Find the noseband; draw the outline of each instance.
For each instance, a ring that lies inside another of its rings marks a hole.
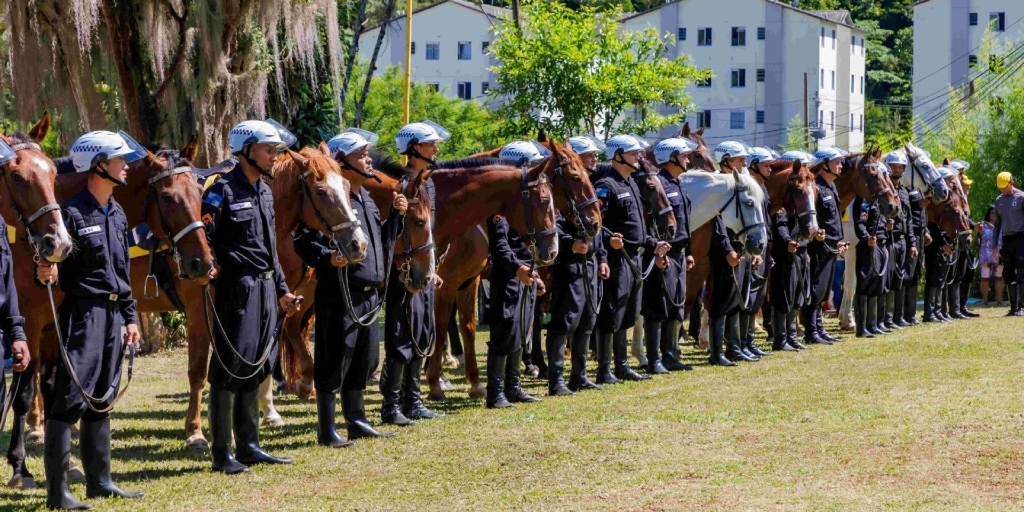
[[[747,224],[741,205],[740,194],[749,190],[748,186],[742,183],[737,179],[730,198],[719,210],[719,215],[727,209],[731,203],[735,203],[735,213],[740,219],[743,225],[743,229],[735,235],[738,237],[752,230],[756,229],[765,225],[764,221],[757,223]]]
[[[597,235],[597,229],[592,221],[581,214],[580,210],[597,203],[598,199],[596,196],[589,198],[577,205],[574,200],[572,192],[570,187],[569,180],[562,171],[565,162],[559,159],[556,164],[554,174],[558,177],[569,207],[569,214],[589,238]]]
[[[330,225],[312,198],[312,192],[306,179],[314,173],[307,170],[299,176],[299,181],[301,185],[302,194],[300,196],[300,201],[298,211],[301,213],[304,207],[304,203],[308,200],[315,216],[321,225],[321,229],[332,234],[330,243],[335,246],[334,249],[340,249],[336,245],[333,235],[342,231],[349,230],[353,231],[361,226],[361,221],[356,218],[351,220],[334,225]],[[348,248],[340,248],[348,257]]]
[[[528,173],[529,171],[526,166],[521,166],[521,180],[520,193],[523,199],[524,212],[527,228],[526,238],[528,239],[529,244],[528,248],[535,262],[539,260],[537,245],[538,240],[553,234],[557,232],[557,227],[537,232],[535,226],[532,209],[530,203],[530,197],[532,193],[532,189],[540,186],[549,183],[542,172],[536,181],[529,181]]]

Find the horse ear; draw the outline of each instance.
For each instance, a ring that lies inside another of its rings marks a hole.
[[[683,126],[681,130],[677,135],[686,138],[690,137],[689,136],[691,131],[690,126],[688,121],[686,121]]]
[[[417,197],[419,194],[420,188],[433,172],[433,169],[424,169],[416,174],[413,178],[408,187],[410,197]]]
[[[321,152],[321,153],[330,158],[331,156],[330,151],[326,143],[327,142],[321,141],[318,146],[318,147]]]
[[[37,122],[29,132],[29,136],[36,142],[42,142],[48,133],[51,122],[51,118],[48,111],[44,111],[42,118]]]
[[[705,127],[700,127],[695,133],[700,136],[703,136],[705,129]]]
[[[537,137],[538,142],[543,143],[548,142],[549,140],[543,128],[540,128]]]
[[[793,174],[796,174],[800,172],[802,168],[802,161],[798,160],[794,160],[793,170]]]
[[[944,166],[948,166],[950,165],[950,161],[948,157],[945,157],[942,164]]]
[[[290,157],[303,168],[307,168],[309,164],[309,159],[302,155],[290,149],[287,152]]]
[[[190,161],[194,161],[198,154],[198,139],[194,134],[189,141],[179,152],[179,156]]]

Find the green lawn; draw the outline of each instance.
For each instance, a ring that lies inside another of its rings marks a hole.
[[[781,354],[733,369],[708,368],[701,354],[688,350],[696,371],[635,383],[497,412],[467,398],[465,381],[456,376],[450,402],[437,407],[449,416],[400,430],[397,439],[360,441],[350,449],[332,450],[315,446],[314,403],[281,396],[276,403],[287,424],[283,429],[263,431],[264,448],[297,459],[291,467],[255,467],[253,474],[228,477],[210,472],[207,453],[189,452],[183,445],[183,415],[187,390],[183,352],[139,359],[135,385],[114,416],[115,478],[128,489],[146,491],[144,502],[88,500],[104,510],[275,510],[676,509],[852,509],[1020,509],[1024,493],[1024,319],[1001,317],[1003,308],[983,310],[984,318],[947,325],[920,326],[891,336]],[[0,491],[0,509],[42,508],[44,491],[4,491]],[[43,485],[41,445],[31,445],[29,465]],[[367,395],[373,420],[378,419],[379,393]],[[545,394],[543,382],[527,379],[531,392]],[[72,491],[84,498],[84,484],[77,482]]]

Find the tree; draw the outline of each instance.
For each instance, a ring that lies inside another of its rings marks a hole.
[[[660,36],[654,28],[638,32],[622,30],[617,21],[622,15],[621,7],[603,12],[589,6],[574,10],[558,3],[535,1],[525,4],[521,31],[510,23],[500,25],[490,50],[502,64],[493,68],[497,76],[497,86],[491,91],[491,99],[502,102],[498,116],[507,120],[505,133],[510,136],[522,136],[535,133],[539,127],[562,138],[584,131],[610,133],[620,129],[644,133],[682,122],[691,104],[684,87],[705,75],[694,68],[685,56],[670,60],[664,57],[672,38]]]
[[[806,132],[802,115],[797,114],[790,122],[787,127],[787,143],[784,150],[808,150],[807,142],[808,138]]]

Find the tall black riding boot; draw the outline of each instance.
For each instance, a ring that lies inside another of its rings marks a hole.
[[[597,330],[596,335],[597,352],[598,365],[596,379],[597,384],[617,384],[619,381],[612,372],[612,359],[613,333],[602,330]]]
[[[799,314],[798,310],[792,310],[787,312],[786,335],[788,344],[800,350],[810,349],[810,347],[800,343],[798,332],[798,318]]]
[[[86,494],[88,498],[102,498],[117,497],[131,499],[143,498],[143,493],[125,491],[116,486],[112,479],[110,467],[111,460],[110,439],[110,421],[109,416],[99,421],[88,421],[82,420],[80,424],[80,446],[82,463],[86,478]]]
[[[968,302],[970,291],[970,282],[964,281],[966,282],[961,283],[959,294],[960,313],[969,318],[975,318],[980,316],[979,314],[968,309]]]
[[[317,438],[318,445],[334,448],[338,448],[347,447],[353,445],[352,441],[347,441],[338,434],[335,424],[336,410],[336,393],[330,391],[316,390],[316,403],[318,419]]]
[[[755,336],[753,327],[755,318],[753,314],[740,313],[740,340],[743,347],[747,352],[758,358],[770,355],[770,352],[765,352],[758,347],[755,342]]]
[[[736,364],[725,357],[723,353],[723,348],[725,337],[725,316],[720,317],[714,317],[710,319],[710,349],[709,364],[721,366],[736,366]]]
[[[547,345],[546,348],[549,360],[547,376],[548,378],[548,392],[549,396],[565,396],[575,394],[565,385],[564,376],[564,370],[565,350],[567,342],[567,335],[564,333],[556,333],[549,331],[546,340]]]
[[[294,459],[274,457],[260,449],[258,432],[259,424],[258,390],[240,391],[235,393],[235,400],[233,406],[233,416],[235,440],[238,461],[246,465],[250,465],[262,463],[271,464],[292,464]]]
[[[400,426],[407,426],[412,425],[413,421],[404,415],[400,406],[400,402],[405,366],[405,362],[392,358],[386,357],[381,370],[379,386],[382,397],[381,415],[382,423]]]
[[[959,283],[953,283],[948,286],[948,306],[949,316],[954,319],[961,320],[969,318],[960,313],[960,287]]]
[[[725,316],[725,336],[726,350],[725,357],[731,361],[736,362],[742,361],[749,362],[754,362],[760,360],[741,350],[739,320],[739,313]]]
[[[923,322],[926,323],[940,322],[941,320],[937,317],[935,313],[937,297],[937,287],[926,285],[924,290],[923,311]]]
[[[888,331],[881,329],[878,325],[879,301],[877,296],[868,297],[867,302],[867,309],[866,326],[867,330],[876,335],[881,335],[888,334]]]
[[[615,373],[615,377],[620,380],[631,381],[638,381],[651,379],[650,375],[642,375],[633,370],[629,365],[628,357],[629,357],[628,349],[629,343],[627,330],[620,330],[614,333],[613,340],[613,348]]]
[[[948,283],[939,289],[938,304],[936,315],[941,320],[948,323],[954,319],[949,315],[948,302],[949,293],[948,289],[950,285]]]
[[[93,507],[80,501],[70,494],[68,487],[67,469],[70,461],[70,433],[71,425],[65,422],[53,420],[45,420],[44,454],[44,464],[47,482],[47,491],[46,506],[50,509],[75,510],[88,510]]]
[[[506,360],[505,373],[505,396],[508,401],[514,403],[528,403],[539,402],[541,400],[526,393],[521,386],[521,371],[522,365],[520,362],[523,350],[521,346],[513,352]]]
[[[830,344],[832,342],[820,336],[817,328],[816,317],[813,306],[806,306],[800,309],[800,319],[804,327],[804,344]]]
[[[513,404],[507,400],[504,390],[505,368],[507,356],[497,354],[497,350],[492,344],[487,353],[486,365],[487,369],[486,400],[486,408],[496,409],[513,407]]]
[[[861,338],[873,338],[874,334],[868,327],[867,319],[868,299],[860,294],[856,294],[854,298],[854,314],[856,326],[856,337]]]
[[[1019,306],[1018,285],[1016,284],[1007,284],[1007,293],[1009,301],[1009,312],[1004,316],[1015,316]]]
[[[666,374],[670,372],[664,366],[661,357],[660,348],[663,326],[663,322],[647,318],[644,321],[643,332],[645,344],[646,357],[648,362],[647,366],[649,374]]]
[[[603,389],[603,387],[596,384],[589,380],[586,369],[589,344],[593,332],[581,329],[577,329],[572,335],[571,340],[571,363],[570,376],[567,387],[573,391],[597,389]]]
[[[904,310],[905,304],[905,292],[903,288],[900,288],[890,292],[892,303],[892,317],[891,321],[894,328],[904,328],[909,326],[904,319],[905,314]]]
[[[825,330],[824,325],[822,307],[819,305],[812,308],[815,316],[815,326],[820,337],[833,343],[845,341],[844,340],[832,335]]]
[[[422,399],[420,381],[424,359],[415,355],[405,366],[403,374],[402,387],[402,411],[405,416],[411,420],[432,419],[446,416],[444,414],[435,412],[426,407]]]
[[[903,288],[904,295],[903,299],[904,303],[904,320],[907,324],[912,326],[917,325],[920,323],[916,318],[917,308],[917,297],[918,287],[915,285],[908,285]]]
[[[212,435],[212,443],[211,450],[213,470],[229,474],[234,474],[251,471],[247,466],[236,460],[231,450],[232,436],[232,407],[235,396],[232,392],[211,386],[208,398],[210,430]]]
[[[789,344],[785,327],[788,321],[787,313],[785,310],[772,308],[772,322],[774,329],[772,336],[772,351],[797,351],[799,350]]]
[[[364,389],[348,390],[342,389],[341,393],[343,414],[346,421],[346,428],[349,440],[354,440],[362,438],[386,438],[395,437],[396,433],[384,433],[375,430],[370,423],[365,414]]]
[[[678,371],[686,371],[693,370],[691,366],[684,364],[680,362],[679,339],[681,321],[673,320],[662,323],[660,343],[662,358],[662,363],[666,370],[671,372]]]
[[[894,322],[895,310],[895,298],[896,294],[895,290],[891,290],[880,298],[880,304],[883,309],[883,312],[880,323],[883,328],[891,331],[903,329]],[[881,303],[884,299],[884,305]]]
[[[1024,286],[1018,283],[1017,288],[1017,305],[1016,316],[1024,316]]]

